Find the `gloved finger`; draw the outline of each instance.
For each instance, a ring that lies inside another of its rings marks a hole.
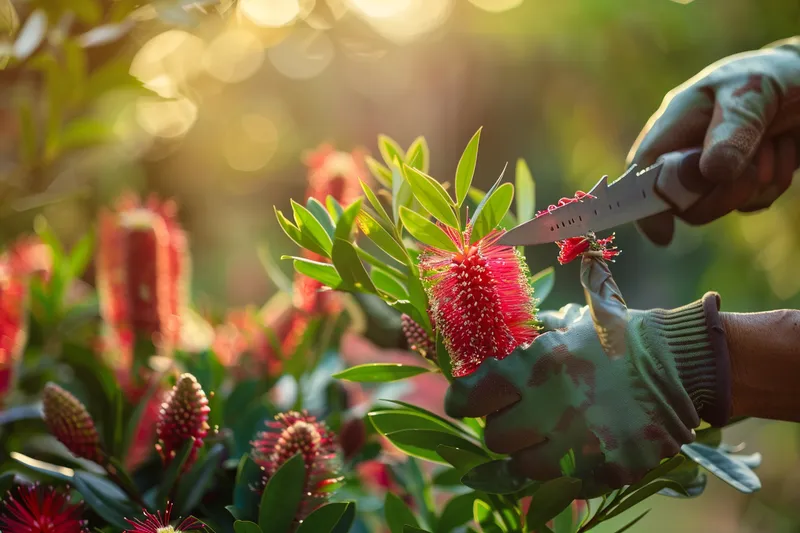
[[[627,157],[628,164],[636,164],[643,167],[651,165],[662,155],[673,151],[700,146],[711,119],[713,107],[713,95],[693,87],[683,88],[679,87],[668,93],[656,113],[650,118],[634,143]]]
[[[690,225],[704,225],[724,216],[735,210],[755,194],[759,187],[756,168],[750,165],[739,179],[731,183],[722,183],[718,185],[708,194],[704,196],[696,203],[684,212],[676,215]]]
[[[536,481],[545,482],[562,476],[560,461],[568,452],[558,443],[547,438],[543,441],[520,450],[512,455],[512,468],[520,472],[524,475]]]
[[[778,98],[771,84],[764,77],[750,77],[741,84],[723,86],[716,91],[716,101],[711,122],[705,137],[703,154],[700,161],[701,172],[707,179],[718,182],[731,182],[740,177],[746,168],[752,161],[777,108],[774,104]]]
[[[782,136],[773,141],[774,147],[774,158],[772,182],[758,194],[744,205],[737,208],[741,212],[752,212],[768,208],[788,189],[792,182],[794,173],[800,164],[798,157],[797,141],[791,136]]]
[[[613,359],[623,356],[627,352],[626,332],[628,320],[628,308],[606,262],[599,258],[583,256],[581,266],[581,282],[596,332],[602,347],[607,356]]]
[[[481,417],[502,409],[519,401],[521,395],[517,384],[507,377],[507,372],[499,370],[501,365],[516,368],[515,359],[516,351],[501,361],[491,357],[483,361],[476,371],[467,376],[455,379],[447,390],[445,398],[445,413],[454,418]]]
[[[543,331],[550,331],[559,330],[567,328],[572,324],[580,319],[585,311],[584,306],[574,303],[570,303],[563,307],[557,311],[543,311],[538,315],[543,327]]]
[[[533,405],[537,412],[533,413],[525,410],[531,409],[532,401],[527,404],[520,402],[506,409],[487,415],[484,433],[485,445],[492,451],[499,454],[510,454],[544,441],[547,437],[540,431],[543,426],[552,427],[555,422],[542,420],[546,418],[551,418],[558,410],[557,406],[552,405],[546,410],[541,409],[541,405]]]
[[[668,212],[664,212],[640,220],[636,222],[636,226],[643,235],[656,246],[667,246],[673,238],[675,225],[673,213]]]

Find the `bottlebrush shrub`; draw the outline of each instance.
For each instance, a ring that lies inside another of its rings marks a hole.
[[[293,201],[293,222],[276,209],[277,219],[287,235],[303,249],[318,252],[322,259],[314,261],[303,255],[289,256],[297,273],[313,278],[331,290],[372,294],[396,310],[409,347],[422,356],[419,366],[379,363],[356,366],[335,374],[336,378],[356,382],[394,382],[428,372],[440,372],[445,380],[471,373],[485,357],[503,358],[516,348],[534,342],[540,327],[536,317],[537,309],[553,287],[554,273],[552,267],[530,277],[520,251],[496,244],[504,231],[535,216],[545,216],[561,205],[581,200],[581,193],[537,214],[533,202],[535,185],[525,161],[517,161],[514,183],[503,183],[504,172],[486,194],[472,186],[481,131],[471,138],[460,158],[453,183],[447,186],[428,175],[429,157],[426,140],[417,137],[406,151],[385,135],[377,139],[383,162],[367,156],[366,163],[382,190],[361,183],[364,196],[345,206],[329,196],[324,210],[311,198],[305,207]],[[700,453],[697,442],[684,448],[685,453],[667,460],[637,484],[606,494],[598,506],[575,500],[582,482],[569,477],[571,470],[569,455],[562,460],[563,477],[541,484],[516,476],[505,457],[489,453],[483,444],[483,424],[477,420],[452,421],[405,402],[391,401],[367,413],[372,428],[412,459],[402,467],[389,467],[401,486],[412,486],[421,475],[416,459],[438,465],[432,481],[437,488],[462,487],[437,509],[424,494],[405,501],[390,492],[382,504],[390,531],[450,531],[468,524],[486,531],[570,533],[588,531],[655,493],[678,497],[696,496],[702,493],[706,482],[698,464],[724,464],[730,457],[719,447],[718,430],[699,430]],[[559,242],[561,264],[588,253],[610,259],[619,252],[612,246],[613,236],[601,240],[589,235]],[[759,484],[751,469],[740,461],[730,468],[748,481],[732,484],[747,493]],[[516,214],[509,213],[516,192]],[[715,459],[699,457],[710,450]]]

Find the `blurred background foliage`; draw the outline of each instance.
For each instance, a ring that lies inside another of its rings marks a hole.
[[[255,249],[266,242],[272,257],[295,251],[276,224],[272,204],[284,209],[305,190],[304,152],[326,141],[345,151],[362,146],[375,155],[377,133],[386,133],[403,145],[424,134],[432,151],[431,174],[444,181],[453,177],[460,150],[479,126],[485,126],[475,185],[487,189],[505,164],[523,156],[535,176],[540,209],[577,189],[587,190],[603,174],[620,175],[630,145],[665,93],[715,60],[796,34],[800,25],[800,4],[795,0],[356,0],[248,0],[213,2],[162,0],[141,5],[134,0],[0,0],[0,237],[5,242],[31,230],[35,215],[43,215],[68,246],[94,224],[97,210],[127,188],[176,197],[192,244],[194,301],[215,314],[230,306],[264,302],[276,289],[267,280]],[[794,186],[769,211],[753,215],[732,215],[703,229],[681,226],[671,248],[652,248],[631,226],[618,229],[618,241],[623,253],[612,269],[631,307],[679,306],[713,289],[721,293],[724,311],[756,311],[800,305],[800,187]],[[800,531],[797,431],[793,425],[751,421],[729,429],[728,441],[741,437],[766,456],[760,471],[765,487],[757,497],[742,496],[713,479],[705,496],[690,502],[659,499],[650,531]],[[557,268],[557,286],[548,303],[555,306],[582,299],[577,264]],[[557,263],[555,245],[526,250],[532,272]]]

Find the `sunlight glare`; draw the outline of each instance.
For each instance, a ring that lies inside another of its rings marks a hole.
[[[203,57],[203,66],[210,75],[223,82],[230,83],[237,83],[245,80],[252,76],[262,66],[264,59],[264,50],[258,38],[250,32],[242,29],[234,29],[225,31],[214,39],[209,45]]]
[[[187,98],[182,97],[171,100],[162,100],[158,98],[146,97],[140,97],[136,105],[136,117],[140,126],[151,135],[166,138],[173,138],[181,136],[187,133],[196,120],[197,116],[197,106]]]
[[[507,11],[521,5],[524,0],[469,0],[473,5],[485,11],[497,13]]]
[[[200,38],[182,30],[169,30],[155,36],[145,43],[133,58],[129,72],[141,81],[145,87],[165,98],[173,98],[179,96],[179,86],[197,73],[201,67],[197,58],[202,56],[205,45]]]

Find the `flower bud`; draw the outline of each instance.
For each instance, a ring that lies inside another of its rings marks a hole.
[[[104,454],[100,445],[100,439],[93,420],[86,408],[74,395],[57,385],[51,382],[45,386],[43,393],[43,409],[44,419],[51,433],[76,456],[100,463],[104,461]]]
[[[196,460],[198,451],[203,446],[203,440],[207,435],[209,430],[208,419],[210,410],[207,398],[202,388],[193,375],[184,372],[178,379],[177,383],[168,394],[161,407],[156,429],[158,440],[156,448],[166,466],[174,459],[176,454],[189,439],[194,443],[183,469],[187,471]]]

